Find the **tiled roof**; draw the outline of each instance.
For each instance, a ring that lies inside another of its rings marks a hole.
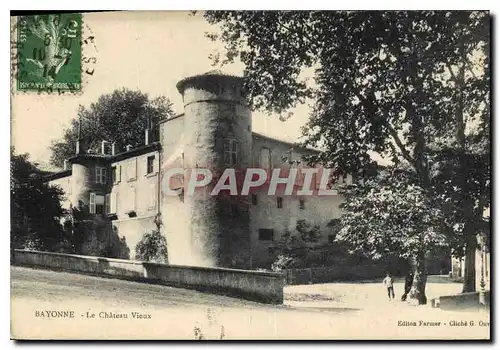
[[[295,143],[288,141],[281,140],[274,137],[268,136],[260,133],[254,132],[252,132],[252,136],[257,138],[261,138],[265,139],[284,144],[288,145],[292,147],[309,151],[314,152],[320,152],[320,150],[308,147],[304,147],[300,146],[296,143]]]
[[[70,163],[78,159],[88,159],[103,160],[109,162],[113,162],[121,160],[132,157],[155,150],[162,148],[159,142],[154,142],[147,145],[143,145],[135,148],[128,151],[121,152],[114,155],[108,155],[87,153],[76,155],[68,159]]]
[[[54,180],[68,176],[72,175],[72,171],[71,169],[67,169],[67,170],[60,171],[48,174],[46,174],[42,177],[43,181],[50,181]]]

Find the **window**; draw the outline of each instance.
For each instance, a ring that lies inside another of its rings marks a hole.
[[[117,165],[113,167],[112,167],[111,171],[112,173],[111,177],[113,182],[113,184],[119,183],[121,180],[122,165]]]
[[[106,194],[105,199],[105,213],[108,214],[111,212],[110,203],[110,194]]]
[[[305,203],[304,199],[300,199],[299,202],[299,209],[303,210],[304,208],[305,210]]]
[[[266,170],[270,170],[271,166],[271,152],[269,148],[262,148],[261,150],[261,154],[260,165],[262,169]]]
[[[155,157],[154,155],[152,156],[147,157],[147,174],[152,174],[154,171],[154,163]]]
[[[252,205],[257,205],[257,196],[256,194],[253,194],[251,195]]]
[[[92,214],[104,214],[106,209],[105,206],[105,196],[103,195],[98,195],[94,193],[90,193],[89,204],[89,212]]]
[[[237,203],[231,203],[231,201],[228,205],[228,211],[230,216],[238,216],[239,214],[239,207]]]
[[[283,198],[281,197],[277,197],[277,208],[283,208]]]
[[[96,167],[96,183],[105,184],[106,184],[107,173],[107,169],[103,167]]]
[[[111,168],[111,180],[112,184],[118,183],[117,182],[117,168],[116,166]]]
[[[116,214],[117,210],[116,209],[116,193],[111,193],[106,195],[106,214]]]
[[[239,144],[236,140],[232,139],[227,139],[225,140],[224,141],[224,163],[228,165],[237,165],[239,161],[238,157],[239,151]]]
[[[259,240],[261,240],[272,241],[274,237],[274,230],[272,229],[259,229]]]
[[[129,161],[127,165],[127,173],[128,181],[132,181],[136,179],[136,159],[134,158]]]

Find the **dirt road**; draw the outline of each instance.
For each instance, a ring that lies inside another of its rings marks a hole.
[[[11,333],[13,338],[32,339],[388,339],[443,338],[453,339],[476,338],[485,339],[489,337],[489,314],[484,312],[449,312],[425,306],[416,307],[406,303],[387,301],[379,283],[327,284],[323,285],[295,286],[285,288],[286,301],[284,306],[273,306],[176,288],[73,274],[16,267],[11,267]],[[429,294],[460,287],[454,284],[430,283]],[[52,317],[52,311],[59,311],[59,317]]]

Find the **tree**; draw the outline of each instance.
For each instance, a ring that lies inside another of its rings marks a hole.
[[[286,231],[277,242],[274,250],[275,260],[272,264],[271,269],[274,271],[279,271],[283,269],[291,267],[298,268],[311,267],[311,263],[315,264],[314,254],[319,242],[320,236],[320,225],[313,225],[306,220],[301,219],[297,221],[294,232]]]
[[[144,143],[144,132],[148,126],[153,128],[152,138],[157,141],[159,136],[158,122],[163,119],[168,118],[174,115],[171,102],[165,97],[161,96],[150,100],[147,94],[138,91],[134,91],[123,88],[108,94],[100,96],[98,100],[87,108],[80,105],[77,113],[78,117],[72,120],[70,126],[64,132],[62,140],[56,141],[51,145],[52,154],[50,160],[52,165],[61,167],[65,160],[75,155],[75,146],[78,138],[79,122],[81,120],[81,129],[82,145],[85,149],[100,152],[100,142],[104,140],[115,144],[116,149],[124,151],[127,145],[138,146]]]
[[[77,207],[71,207],[67,216],[65,216],[63,224],[67,236],[65,250],[69,253],[83,255],[124,259],[130,259],[130,249],[127,244],[125,237],[119,237],[117,229],[110,220],[100,215],[90,214],[84,211],[80,211]]]
[[[59,187],[47,185],[41,181],[42,172],[37,168],[37,164],[29,162],[29,154],[16,154],[14,148],[11,148],[11,247],[16,248],[26,248],[53,251],[64,241],[64,234],[60,221],[65,212],[61,207],[60,203],[63,198],[63,192]]]
[[[345,214],[341,218],[341,227],[340,236],[359,252],[375,259],[381,259],[396,253],[400,257],[407,259],[415,267],[415,281],[412,295],[422,304],[426,304],[425,287],[427,278],[426,267],[426,257],[439,248],[447,245],[447,237],[441,230],[442,212],[439,208],[435,207],[426,194],[424,189],[417,184],[410,174],[396,170],[392,171],[387,170],[375,177],[354,186],[348,186],[340,191],[347,199],[342,205]]]
[[[226,45],[224,64],[239,58],[245,65],[245,91],[253,107],[283,114],[310,97],[315,103],[308,123],[303,130],[306,139],[302,146],[322,147],[323,152],[309,157],[310,163],[320,163],[343,173],[352,173],[357,177],[374,176],[379,163],[371,156],[375,153],[392,162],[393,168],[407,170],[414,174],[414,180],[406,185],[421,187],[431,204],[442,208],[447,215],[442,227],[456,244],[454,253],[459,254],[464,247],[469,272],[464,283],[464,292],[473,289],[473,272],[476,222],[482,220],[482,209],[489,205],[489,17],[487,12],[414,11],[374,12],[347,11],[337,12],[266,12],[208,11],[204,16],[211,24],[219,24],[221,35],[208,34],[212,40],[222,40]],[[314,71],[314,82],[309,84],[303,73]],[[477,169],[471,159],[481,159],[481,167]],[[451,172],[442,171],[450,164],[457,164]],[[456,194],[450,199],[451,190]]]

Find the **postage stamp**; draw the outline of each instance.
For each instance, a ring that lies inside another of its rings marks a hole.
[[[17,32],[18,48],[17,91],[80,91],[82,87],[82,71],[81,67],[82,49],[81,41],[82,31],[82,15],[78,13],[62,13],[57,14],[26,16],[19,16]]]

